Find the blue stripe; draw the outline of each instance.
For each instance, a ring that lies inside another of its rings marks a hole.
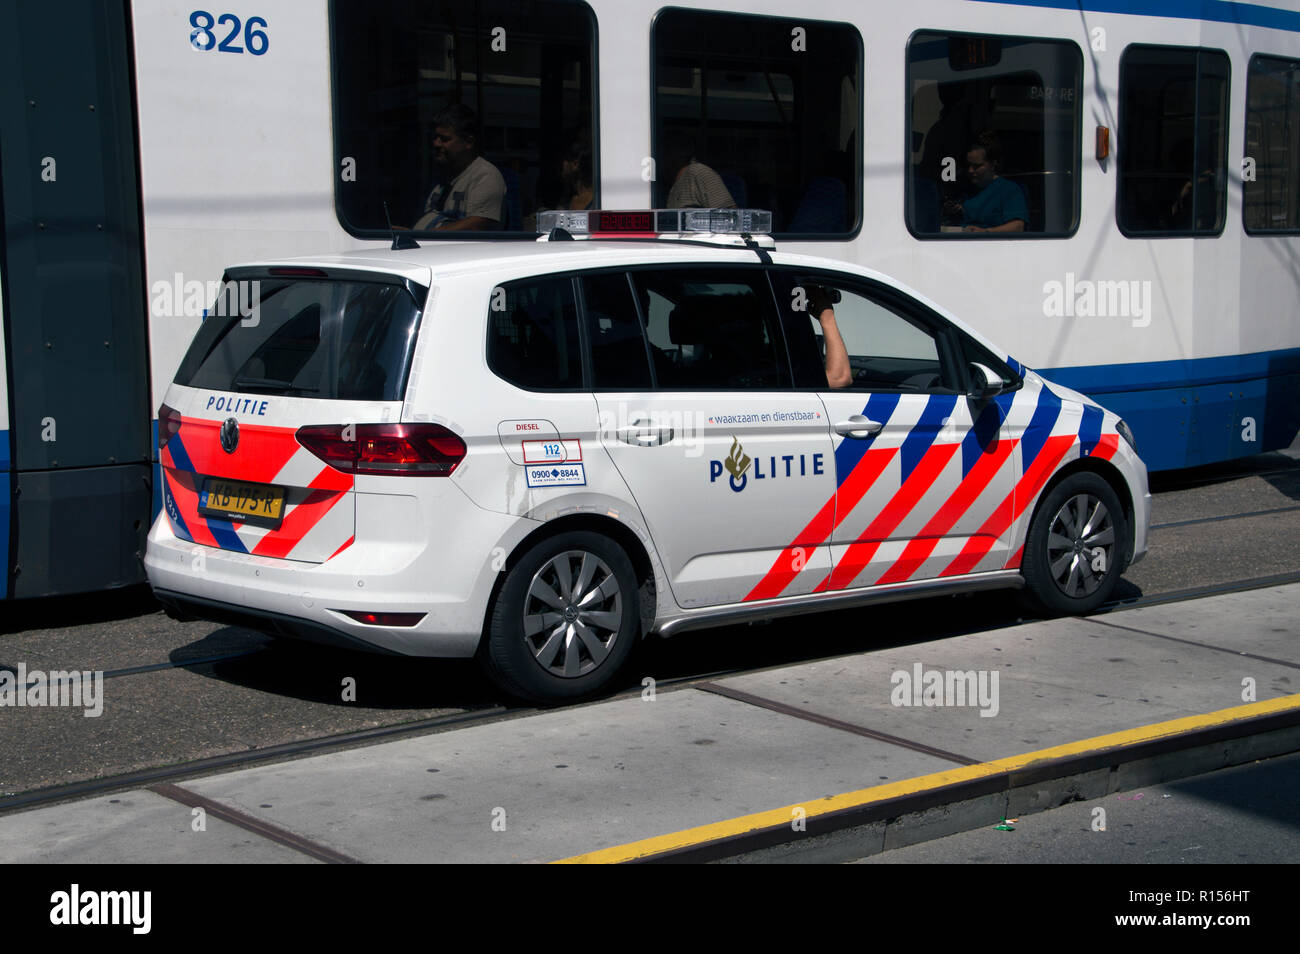
[[[928,400],[920,418],[901,445],[900,458],[902,468],[901,480],[905,482],[938,436],[939,431],[952,414],[956,404],[957,395],[932,395]]]
[[[1093,405],[1085,405],[1079,433],[1081,448],[1081,456],[1089,456],[1100,440],[1104,412],[1099,408]]]
[[[195,468],[191,461],[185,448],[183,440],[178,432],[169,439],[166,446],[170,452],[177,469],[191,473],[195,473]]]
[[[1021,440],[1022,473],[1027,472],[1045,444],[1061,412],[1062,401],[1050,388],[1044,387],[1040,389],[1035,410]]]
[[[231,521],[217,518],[206,518],[207,525],[219,546],[224,549],[247,554],[248,550],[236,533]]]
[[[976,0],[982,2],[1056,9],[1197,20],[1237,24],[1300,32],[1300,13],[1252,4],[1232,2],[1228,0]]]
[[[1093,366],[1073,366],[1038,370],[1039,374],[1053,381],[1090,395],[1167,388],[1191,388],[1234,383],[1300,373],[1300,348],[1187,360],[1176,360]]]
[[[193,543],[194,538],[183,517],[168,484],[164,481],[162,485],[162,493],[168,514],[172,521],[177,536]]]
[[[883,427],[880,432],[865,439],[844,437],[835,450],[835,456],[837,487],[842,485],[852,471],[862,459],[879,434],[885,432]],[[899,393],[873,393],[869,398],[867,404],[862,413],[870,420],[879,422],[887,426],[901,397]]]
[[[962,442],[962,477],[966,477],[982,454],[986,453],[999,435],[999,430],[1011,403],[1013,395],[1001,395],[996,399],[988,403],[976,418],[970,430]]]

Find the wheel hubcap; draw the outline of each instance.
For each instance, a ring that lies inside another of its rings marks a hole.
[[[539,665],[553,675],[568,678],[583,676],[597,668],[605,661],[618,638],[622,622],[622,596],[617,579],[606,563],[594,554],[578,549],[556,555],[544,564],[533,577],[525,598],[523,612],[523,630],[526,644]]]
[[[1115,534],[1111,516],[1101,500],[1088,494],[1079,494],[1067,500],[1054,517],[1049,528],[1047,555],[1052,576],[1058,588],[1067,596],[1076,598],[1089,596],[1099,588],[1111,570],[1115,549]]]

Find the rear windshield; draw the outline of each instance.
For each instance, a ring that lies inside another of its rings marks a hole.
[[[178,371],[175,383],[197,388],[340,400],[392,401],[402,400],[421,308],[405,286],[357,281],[267,279],[226,282],[214,308],[201,326]]]

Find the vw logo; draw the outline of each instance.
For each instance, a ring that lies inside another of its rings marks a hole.
[[[220,441],[223,449],[229,454],[233,454],[238,446],[239,438],[239,426],[238,421],[232,417],[225,420],[221,426],[220,435]]]

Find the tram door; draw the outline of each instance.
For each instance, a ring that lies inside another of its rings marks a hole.
[[[143,581],[141,558],[151,515],[151,419],[147,357],[147,305],[143,280],[136,128],[131,81],[132,56],[125,0],[99,0],[67,6],[34,0],[19,0],[0,8],[0,160],[0,201],[4,222],[0,261],[8,419],[0,463],[8,458],[7,515],[0,506],[0,529],[8,522],[8,536],[0,545],[4,597],[23,597],[82,592]]]

